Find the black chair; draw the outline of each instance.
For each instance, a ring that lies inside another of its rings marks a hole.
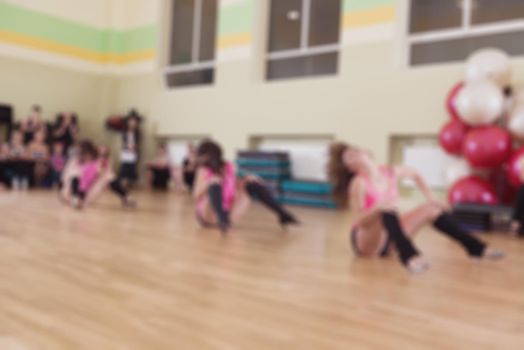
[[[8,140],[10,136],[13,126],[13,110],[12,106],[0,104],[0,125],[5,125],[7,126],[6,135],[6,140]]]

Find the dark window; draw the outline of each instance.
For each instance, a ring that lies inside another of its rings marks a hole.
[[[513,56],[524,55],[524,47],[523,42],[524,34],[524,30],[509,33],[486,35],[475,37],[470,37],[451,40],[423,43],[417,44],[413,44],[411,48],[411,58],[410,56],[411,65],[421,65],[426,64],[459,61],[465,60],[470,54],[479,49],[487,47],[492,47],[499,48]]]
[[[511,20],[524,19],[524,0],[474,0],[472,11],[472,24],[483,24]]]
[[[296,49],[300,47],[302,19],[302,0],[273,0],[271,3],[269,46],[269,51],[272,52],[282,50]]]
[[[209,61],[214,60],[215,56],[215,50],[217,18],[217,1],[203,0],[202,13],[201,29],[200,50],[199,61]]]
[[[215,51],[217,16],[217,0],[172,0],[172,17],[170,41],[169,63],[166,74],[166,82],[168,87],[174,87],[187,85],[210,84],[213,82],[213,70],[210,66],[215,57]],[[173,68],[176,68],[175,72],[173,72]]]
[[[502,49],[512,56],[524,55],[523,35],[524,31],[524,0],[410,0],[409,31],[412,36],[408,39],[410,48],[409,61],[413,66],[437,63],[460,61],[465,60],[473,51],[486,47],[494,47]],[[488,26],[491,24],[499,24],[496,26]],[[504,25],[511,21],[510,25]]]
[[[336,74],[338,69],[338,44],[340,40],[341,8],[341,0],[271,0],[270,6],[268,56],[266,76],[268,80]]]
[[[175,73],[170,73],[166,74],[166,83],[169,88],[184,86],[200,85],[205,84],[212,84],[214,79],[214,69],[207,69],[205,70],[190,71]]]
[[[340,0],[312,0],[311,3],[310,29],[309,34],[309,46],[314,46],[330,44],[335,44],[339,42],[340,32],[340,21],[339,19],[341,11],[341,4]]]
[[[193,22],[195,10],[195,0],[174,0],[173,13],[171,29],[171,40],[170,63],[173,64],[184,64],[192,62],[193,34]]]
[[[293,78],[307,76],[316,76],[336,74],[338,65],[338,53],[325,53],[327,54],[322,54],[300,57],[269,61],[267,69],[267,79],[271,80]]]
[[[411,0],[410,21],[410,32],[415,33],[445,29],[461,28],[462,24],[462,17],[463,13],[462,8],[462,0]]]

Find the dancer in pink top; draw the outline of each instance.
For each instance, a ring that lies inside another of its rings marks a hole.
[[[430,224],[437,230],[462,245],[470,257],[478,258],[497,259],[503,256],[502,252],[490,248],[483,242],[461,227],[447,211],[445,205],[437,201],[418,172],[404,167],[392,168],[378,165],[367,151],[342,143],[336,143],[331,146],[328,169],[335,198],[343,208],[350,204],[354,213],[352,230],[350,238],[354,250],[357,256],[387,256],[393,249],[397,251],[400,261],[410,272],[421,272],[427,269],[429,265],[413,244],[412,239],[423,226]],[[399,214],[398,203],[399,198],[398,181],[402,178],[409,178],[414,181],[426,199],[427,202],[404,214]]]
[[[109,154],[107,147],[103,146],[98,148],[91,142],[86,140],[79,143],[78,157],[72,160],[64,177],[64,185],[60,199],[78,209],[82,209],[85,205],[93,202],[102,192],[107,187],[120,198],[124,207],[134,207],[135,203],[129,196],[126,190],[115,176],[110,167]]]
[[[198,167],[193,194],[196,201],[196,214],[199,221],[203,226],[217,226],[224,234],[228,230],[231,224],[236,222],[246,211],[252,199],[257,200],[277,215],[280,223],[284,227],[298,223],[294,216],[282,207],[275,199],[261,179],[254,176],[249,176],[242,178],[237,178],[233,164],[224,160],[221,147],[213,141],[207,140],[199,145],[197,152],[197,161]]]

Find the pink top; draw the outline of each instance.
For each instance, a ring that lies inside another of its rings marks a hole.
[[[66,161],[65,157],[63,155],[59,155],[56,154],[52,155],[50,160],[51,166],[53,169],[54,170],[60,172],[64,169]]]
[[[369,210],[373,208],[379,201],[385,200],[396,201],[399,197],[398,189],[397,184],[397,177],[395,173],[394,169],[386,167],[381,167],[380,170],[383,175],[387,178],[387,185],[385,191],[379,191],[373,183],[369,177],[362,176],[366,184],[367,190],[364,200],[364,210]],[[352,230],[358,229],[358,225],[353,225]]]
[[[232,207],[235,199],[236,189],[236,179],[235,168],[231,162],[227,162],[224,167],[224,171],[222,185],[223,206],[225,210],[230,210]],[[210,179],[215,175],[209,168],[204,168],[206,181]],[[204,198],[197,203],[197,210],[203,210],[206,202],[207,198]]]
[[[388,182],[385,190],[381,192],[375,187],[373,183],[369,177],[363,177],[367,187],[367,191],[364,202],[364,209],[368,210],[374,207],[378,202],[383,200],[396,201],[399,197],[397,182],[397,177],[395,173],[394,169],[386,167],[381,167],[380,172],[386,177]]]
[[[81,170],[80,183],[79,187],[82,192],[87,192],[97,179],[99,170],[98,163],[96,160],[81,164]]]

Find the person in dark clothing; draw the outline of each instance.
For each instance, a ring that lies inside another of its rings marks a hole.
[[[188,142],[187,147],[187,153],[186,157],[183,162],[182,175],[184,184],[189,191],[192,191],[193,189],[195,178],[197,163],[196,158],[196,154],[194,146],[192,142]]]
[[[524,237],[524,162],[522,162],[521,172],[520,177],[523,183],[518,190],[517,195],[515,202],[514,207],[512,218],[512,230],[517,233],[522,237]]]
[[[125,130],[122,135],[123,147],[120,156],[120,168],[118,174],[118,178],[123,181],[127,185],[133,185],[138,179],[138,164],[140,141],[140,135],[139,124],[140,120],[138,115],[132,112],[131,115],[127,117]]]
[[[70,112],[66,112],[59,115],[56,123],[53,129],[52,135],[52,139],[53,143],[58,142],[62,143],[64,151],[64,155],[67,156],[69,151],[76,141],[78,137],[78,118],[75,113]]]
[[[164,191],[168,191],[171,178],[171,170],[172,172],[169,156],[166,145],[163,143],[158,146],[157,154],[154,160],[148,164],[147,168],[148,172],[148,181],[151,188],[155,190]]]
[[[42,110],[39,105],[34,105],[31,109],[29,116],[20,124],[20,129],[23,134],[24,145],[30,144],[33,140],[36,133],[42,130],[45,126],[42,120],[42,115],[41,117]]]

